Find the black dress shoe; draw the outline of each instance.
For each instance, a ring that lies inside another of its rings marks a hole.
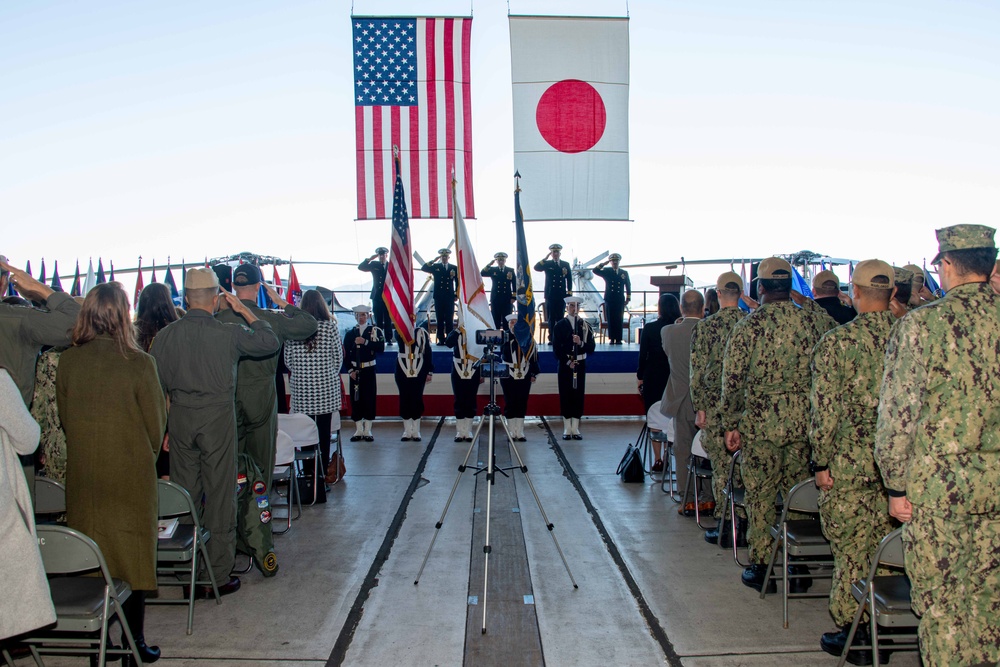
[[[138,665],[151,664],[159,660],[161,656],[161,652],[158,646],[148,646],[143,638],[136,638],[135,643],[141,662],[137,664],[131,654],[123,656],[123,667],[138,667]]]
[[[743,584],[756,590],[761,591],[765,583],[765,576],[767,567],[766,564],[759,563],[749,565],[744,571],[741,578]],[[767,583],[766,592],[770,594],[776,592],[776,582],[772,580]]]
[[[363,439],[363,436],[359,435],[354,435],[349,438],[350,442],[357,442]]]
[[[236,576],[232,576],[229,581],[224,584],[218,585],[218,590],[220,597],[234,593],[240,589],[241,585],[240,579]],[[195,590],[195,600],[215,598],[210,585],[198,585]]]
[[[417,441],[417,442],[421,441],[421,437],[419,436],[415,436],[410,439],[413,441]]]
[[[367,442],[372,442],[374,441],[374,437],[371,435],[366,435],[362,438]]]
[[[470,436],[465,436],[464,439],[465,442],[472,442],[473,440],[474,439]]]
[[[789,593],[796,594],[806,593],[811,586],[813,581],[811,577],[789,578]],[[789,575],[808,575],[809,571],[808,567],[801,565],[788,565],[788,571]]]
[[[521,436],[516,439],[516,440],[520,442],[526,442],[526,437],[522,436]]]
[[[408,436],[402,436],[400,439],[400,441],[407,442],[411,440],[412,439]]]
[[[456,435],[454,439],[454,442],[463,442],[464,440],[463,436],[459,435]]]
[[[572,436],[568,434],[564,434],[562,437],[563,440],[569,440],[573,437]]]
[[[573,434],[572,437],[573,440],[583,440],[582,435],[578,434]]]
[[[820,645],[822,650],[827,653],[838,657],[842,654],[850,629],[850,625],[846,625],[836,632],[824,633],[821,637]],[[853,665],[869,665],[873,664],[871,649],[853,648],[847,652],[846,661]],[[870,645],[870,638],[867,626],[859,624],[851,646],[859,646]],[[879,656],[880,664],[888,663],[890,658],[890,651],[879,649]]]

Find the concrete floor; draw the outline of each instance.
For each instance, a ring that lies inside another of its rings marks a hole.
[[[160,664],[172,667],[271,665],[286,667],[327,665],[462,665],[465,659],[471,552],[483,548],[471,538],[474,506],[472,472],[464,472],[418,587],[413,583],[468,446],[453,442],[454,422],[446,421],[436,441],[431,442],[439,421],[424,420],[422,443],[400,443],[400,422],[376,423],[376,443],[346,443],[347,477],[332,488],[327,505],[308,507],[287,535],[275,537],[281,572],[266,580],[255,571],[244,577],[242,590],[217,605],[209,601],[196,603],[194,635],[186,636],[184,607],[149,607],[146,637],[164,651]],[[756,592],[741,585],[731,553],[705,543],[694,520],[682,517],[657,484],[622,484],[613,473],[626,444],[635,441],[641,421],[584,420],[582,441],[549,441],[545,423],[537,420],[527,422],[528,442],[518,444],[541,502],[580,589],[573,588],[522,473],[514,473],[530,575],[538,622],[545,665],[676,665],[710,667],[784,665],[833,667],[837,660],[818,649],[819,634],[833,629],[823,598],[790,601],[790,629],[782,629],[780,595],[760,600]],[[898,653],[889,663],[896,667],[919,666],[917,655]],[[46,665],[87,664],[83,659],[50,658]],[[423,460],[422,483],[413,477]],[[411,482],[415,490],[403,508]],[[494,506],[494,514],[515,509]],[[520,664],[505,657],[504,667]],[[551,430],[562,433],[558,418]]]

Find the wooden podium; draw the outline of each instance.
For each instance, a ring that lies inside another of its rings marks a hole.
[[[658,288],[661,296],[664,294],[672,294],[679,300],[683,291],[693,287],[693,281],[685,275],[680,275],[676,276],[651,276],[650,283]]]

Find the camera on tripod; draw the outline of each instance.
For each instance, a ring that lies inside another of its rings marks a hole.
[[[509,367],[495,351],[495,347],[503,344],[507,334],[501,329],[476,330],[476,343],[484,346],[484,354],[479,363],[482,375],[492,380],[505,379],[509,377]]]

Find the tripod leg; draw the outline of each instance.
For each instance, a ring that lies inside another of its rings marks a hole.
[[[474,439],[469,445],[467,452],[463,461],[458,468],[458,472],[449,496],[446,502],[441,515],[438,521],[435,525],[435,530],[430,544],[422,562],[413,585],[418,585],[421,576],[440,531],[453,499],[462,475],[467,470],[467,464],[476,443]]]
[[[491,501],[491,493],[495,475],[494,447],[495,443],[495,415],[489,414],[487,465],[486,512],[486,529],[484,549],[484,573],[483,596],[483,611],[482,634],[486,634],[487,601],[489,558],[491,551],[490,539]],[[480,425],[485,421],[485,416]]]
[[[520,469],[524,475],[545,524],[553,541],[555,547],[573,585],[574,589],[578,589],[579,587],[574,578],[563,552],[553,531],[555,526],[548,519],[539,497],[528,473],[527,465],[525,466],[516,446],[511,441],[511,449],[518,462]]]

